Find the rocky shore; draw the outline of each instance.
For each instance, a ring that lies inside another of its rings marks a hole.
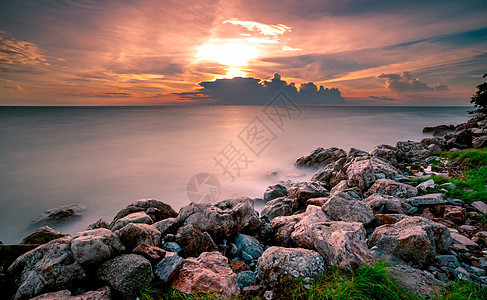
[[[177,212],[164,202],[156,199],[138,200],[120,211],[110,223],[101,219],[82,232],[70,236],[48,226],[61,217],[74,218],[84,208],[72,206],[51,210],[35,221],[39,228],[24,239],[21,245],[0,245],[0,294],[7,299],[137,299],[141,290],[155,284],[165,286],[187,293],[210,292],[221,298],[231,298],[246,294],[272,299],[275,291],[284,282],[291,280],[308,280],[332,267],[352,270],[380,259],[390,264],[389,269],[405,288],[421,297],[433,297],[452,280],[471,280],[480,285],[487,285],[487,226],[481,217],[487,215],[487,204],[481,201],[469,203],[444,195],[447,190],[453,188],[452,183],[437,184],[432,180],[421,182],[413,180],[434,175],[447,178],[458,174],[462,169],[461,163],[453,164],[432,152],[487,147],[487,115],[478,114],[466,123],[425,128],[424,132],[433,132],[435,136],[418,141],[399,141],[395,146],[379,145],[369,152],[353,148],[347,151],[337,148],[319,148],[297,159],[296,167],[317,169],[311,180],[296,182],[286,181],[270,186],[262,197],[266,203],[260,215],[254,208],[254,199],[243,197],[224,200],[213,204],[192,203]]]

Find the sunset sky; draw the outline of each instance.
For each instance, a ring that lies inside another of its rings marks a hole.
[[[466,105],[487,70],[487,1],[452,0],[423,1],[359,0],[342,1],[320,0],[298,1],[231,0],[223,1],[182,1],[26,0],[22,1],[0,0],[0,105],[151,105],[218,102],[217,98],[240,93],[242,89],[236,86],[244,80],[224,80],[235,77],[251,77],[259,80],[245,82],[256,88],[264,88],[265,82],[278,73],[287,84],[294,82],[297,89],[308,82],[327,88],[337,88],[347,103],[363,105]],[[310,88],[314,85],[304,85],[301,89]]]

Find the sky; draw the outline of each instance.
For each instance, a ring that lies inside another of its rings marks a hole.
[[[415,105],[468,105],[477,85],[483,82],[482,75],[487,72],[487,0],[461,0],[406,1],[376,0],[304,0],[300,1],[278,0],[173,1],[157,0],[0,0],[0,105],[169,105],[210,103],[221,104],[265,104],[281,89],[298,104]]]

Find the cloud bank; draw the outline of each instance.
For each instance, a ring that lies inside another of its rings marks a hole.
[[[448,86],[440,83],[432,87],[428,86],[428,84],[422,82],[417,78],[413,78],[409,72],[404,72],[400,73],[382,74],[376,77],[385,80],[385,87],[390,89],[396,92],[413,92],[436,91],[444,91],[448,90]]]
[[[293,82],[289,83],[281,79],[279,74],[275,73],[272,79],[265,81],[250,77],[244,78],[238,77],[231,79],[217,79],[213,81],[206,81],[199,84],[202,88],[194,92],[177,93],[181,100],[200,102],[212,103],[220,105],[266,105],[280,92],[284,92],[290,99],[298,105],[320,104],[335,105],[345,105],[350,104],[344,100],[339,89],[335,88],[326,88],[322,86],[317,86],[313,82],[303,83],[298,90]]]

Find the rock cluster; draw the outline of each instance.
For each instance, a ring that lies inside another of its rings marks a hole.
[[[13,288],[9,297],[16,299],[108,299],[112,298],[135,299],[142,288],[157,283],[188,293],[211,292],[223,299],[258,291],[269,295],[285,281],[298,279],[311,282],[314,277],[330,267],[353,269],[380,259],[390,262],[392,274],[419,295],[434,295],[441,282],[457,279],[469,279],[487,285],[487,227],[480,222],[480,214],[487,214],[487,205],[483,202],[465,203],[461,200],[448,198],[442,193],[429,193],[435,189],[452,186],[438,186],[431,180],[419,185],[409,180],[414,176],[422,176],[431,171],[432,158],[426,156],[432,151],[458,149],[482,145],[487,132],[487,119],[478,116],[464,124],[454,127],[424,128],[428,132],[435,132],[435,137],[416,142],[410,141],[398,142],[395,146],[379,145],[369,152],[352,148],[348,152],[337,148],[319,148],[299,158],[295,166],[316,169],[309,181],[281,182],[269,187],[262,196],[266,203],[260,215],[254,208],[254,200],[246,197],[227,199],[214,204],[188,204],[177,213],[168,204],[156,199],[141,199],[122,209],[110,223],[101,219],[82,232],[69,236],[46,226],[40,228],[24,239],[23,244],[40,244],[32,250],[32,245],[20,245],[27,251],[8,264],[7,277]],[[74,211],[73,207],[48,211],[36,223],[42,225]]]

